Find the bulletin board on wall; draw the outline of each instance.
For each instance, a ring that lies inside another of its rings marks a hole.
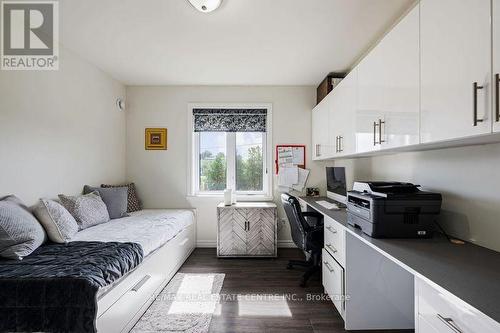
[[[288,165],[290,164],[295,165],[300,168],[305,169],[306,167],[306,145],[293,145],[287,144],[289,145],[276,145],[276,153],[275,158],[276,170],[276,174],[278,174],[280,165]]]

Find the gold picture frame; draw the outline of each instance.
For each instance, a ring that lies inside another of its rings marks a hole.
[[[167,150],[167,128],[145,128],[145,150]]]

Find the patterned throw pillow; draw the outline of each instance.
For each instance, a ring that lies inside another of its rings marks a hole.
[[[46,236],[44,229],[27,208],[16,196],[7,196],[0,199],[0,257],[19,260],[30,254],[45,242]]]
[[[115,185],[101,184],[102,189],[103,188],[108,188],[127,187],[128,189],[128,200],[127,211],[128,213],[142,210],[142,204],[139,198],[138,197],[134,183],[130,183],[128,184],[119,185]]]
[[[53,242],[58,243],[67,243],[78,231],[79,227],[74,217],[70,214],[68,210],[59,203],[55,201],[46,199],[40,199],[40,203],[34,210],[35,215],[46,231],[49,239]]]
[[[68,196],[60,194],[59,197],[63,206],[67,209],[76,220],[80,230],[81,230],[110,221],[109,213],[105,204],[97,191],[88,194],[77,196]]]

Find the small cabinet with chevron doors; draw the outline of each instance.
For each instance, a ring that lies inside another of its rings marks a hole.
[[[217,210],[218,225],[217,236],[217,257],[277,257],[277,206],[271,202],[239,202],[230,206],[226,206],[222,203],[218,205]]]

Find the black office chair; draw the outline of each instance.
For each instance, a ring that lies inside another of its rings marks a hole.
[[[300,283],[300,287],[305,287],[308,280],[314,273],[320,270],[321,266],[321,253],[324,241],[323,230],[323,217],[320,213],[314,212],[302,212],[297,198],[286,193],[281,195],[281,200],[290,225],[292,238],[297,247],[303,251],[306,257],[307,261],[290,260],[286,269],[291,269],[295,266],[302,266],[308,268],[304,274]]]

